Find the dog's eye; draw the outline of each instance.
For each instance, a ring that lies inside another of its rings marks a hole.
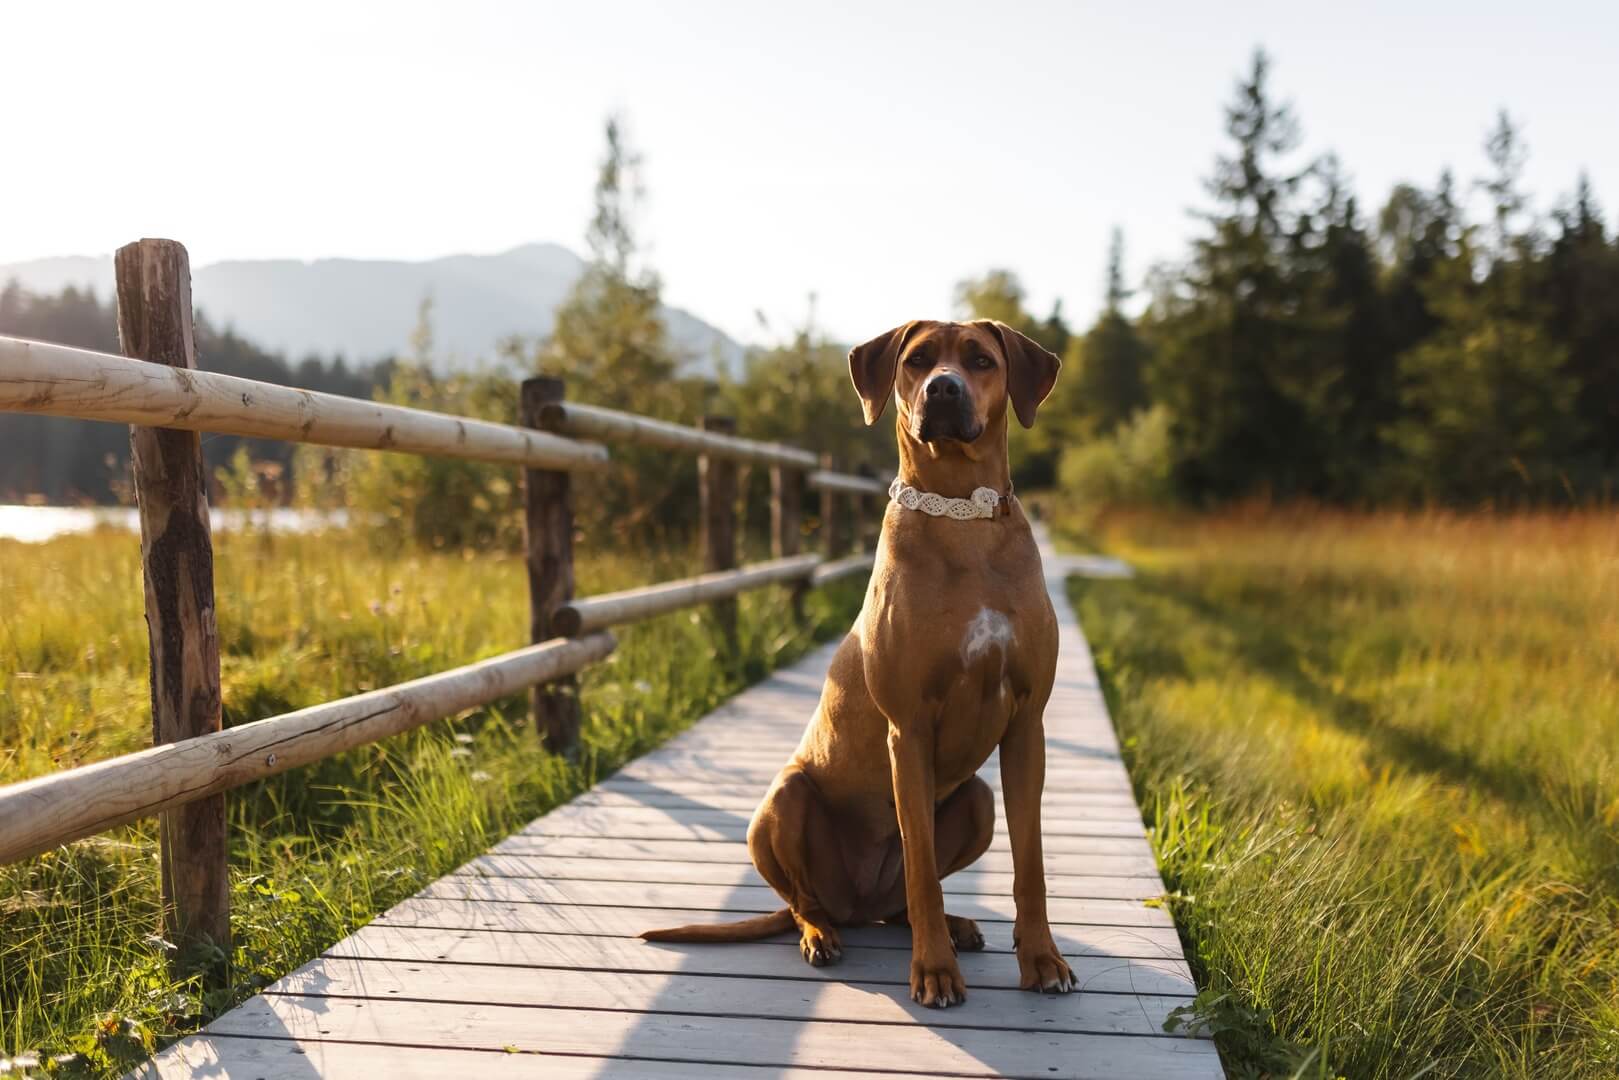
[[[924,354],[920,353],[912,353],[905,359],[905,365],[918,368],[931,367],[931,360]]]
[[[988,370],[995,366],[994,361],[986,355],[981,354],[972,359],[972,365],[979,370]]]

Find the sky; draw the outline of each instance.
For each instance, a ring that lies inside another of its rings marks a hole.
[[[100,254],[141,235],[181,239],[196,266],[223,259],[348,257],[421,259],[553,240],[582,251],[605,115],[620,111],[644,160],[640,237],[667,298],[745,341],[773,342],[804,321],[814,293],[817,326],[835,340],[859,341],[912,317],[949,317],[954,282],[997,266],[1017,271],[1042,314],[1056,300],[1082,326],[1100,307],[1109,230],[1124,230],[1130,278],[1183,255],[1222,134],[1222,108],[1256,45],[1272,54],[1274,92],[1294,105],[1304,133],[1302,156],[1335,150],[1369,209],[1399,180],[1430,184],[1447,165],[1466,181],[1483,173],[1482,137],[1502,106],[1519,122],[1530,150],[1525,182],[1543,212],[1587,169],[1603,205],[1619,210],[1619,4],[1558,2],[1168,3],[480,3],[91,4],[0,2],[0,263],[53,255]]]

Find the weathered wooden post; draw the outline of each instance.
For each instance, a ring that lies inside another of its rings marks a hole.
[[[772,498],[771,517],[772,536],[771,545],[772,557],[781,558],[798,554],[801,548],[803,473],[795,468],[783,465],[773,465],[770,473]]]
[[[885,510],[885,504],[881,496],[873,495],[863,495],[857,497],[859,520],[853,547],[856,552],[864,552],[872,550],[876,544]],[[862,463],[856,470],[857,475],[869,480],[876,480],[876,470],[868,463]]]
[[[525,530],[529,588],[531,643],[539,643],[557,636],[551,625],[554,612],[574,598],[573,529],[570,474],[566,471],[524,468]],[[572,676],[531,688],[531,713],[536,729],[549,749],[563,754],[577,747],[581,718],[577,679]],[[520,422],[524,427],[539,428],[544,406],[563,401],[566,386],[562,378],[539,376],[526,379],[521,383]]]
[[[154,744],[169,743],[222,730],[222,706],[211,536],[204,461],[196,432],[131,426],[135,490],[138,499],[150,668],[150,689]],[[211,945],[230,954],[229,889],[225,796],[219,793],[160,815],[160,858],[165,934],[177,947],[174,960],[185,968],[195,961],[196,946]],[[122,352],[129,357],[182,369],[196,369],[188,254],[182,245],[171,240],[143,239],[118,250],[115,259],[118,328]]]
[[[802,531],[803,471],[779,464],[771,467],[771,552],[773,558],[782,558],[798,554],[801,548]],[[791,606],[795,622],[803,622],[805,597],[808,587],[808,579],[791,587]]]
[[[827,559],[835,559],[844,552],[842,541],[842,524],[840,520],[838,494],[830,488],[823,488],[821,492],[820,510],[823,550]],[[835,461],[830,453],[822,453],[821,458],[821,469],[825,471],[835,471]]]
[[[699,458],[701,541],[705,571],[733,569],[737,565],[736,522],[737,464],[732,460],[705,452]],[[737,601],[733,598],[714,602],[713,611],[729,644],[734,648],[737,634]],[[733,417],[702,416],[701,428],[705,431],[728,435],[734,434],[736,425]]]

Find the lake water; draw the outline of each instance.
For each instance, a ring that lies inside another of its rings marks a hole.
[[[122,507],[55,507],[0,504],[0,538],[29,542],[43,542],[62,535],[88,532],[103,527],[139,532],[139,518],[137,509]],[[297,533],[342,526],[348,523],[347,511],[325,511],[284,508],[255,511],[213,508],[211,512],[211,526],[216,531],[240,529],[250,520],[255,527],[262,527],[267,522],[271,532]]]

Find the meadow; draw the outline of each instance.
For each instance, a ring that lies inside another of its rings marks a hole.
[[[618,654],[581,676],[585,716],[580,752],[565,758],[543,751],[528,721],[526,698],[516,698],[235,791],[229,798],[234,943],[231,956],[200,957],[197,975],[176,978],[160,930],[154,822],[143,822],[0,870],[0,1059],[35,1060],[52,1075],[114,1076],[170,1036],[189,1031],[536,816],[697,719],[729,695],[850,624],[863,586],[848,582],[809,595],[805,624],[795,625],[781,589],[749,594],[740,601],[739,651],[726,651],[704,611],[683,612],[622,630]],[[288,536],[248,532],[216,535],[216,572],[226,725],[242,723],[470,662],[527,642],[527,589],[521,559],[492,552],[389,550],[359,532]],[[0,541],[0,783],[13,782],[150,745],[150,724],[138,541],[127,533],[109,531],[30,545]],[[576,565],[581,596],[694,572],[686,554],[632,557],[582,551]],[[212,986],[199,972],[228,968],[228,982]]]
[[[1619,515],[1609,512],[1510,515],[1362,514],[1257,507],[1214,515],[1120,511],[1064,519],[1069,538],[1129,559],[1139,570],[1133,581],[1072,581],[1070,590],[1092,646],[1201,992],[1190,1022],[1215,1032],[1233,1076],[1610,1078],[1619,1074]]]

